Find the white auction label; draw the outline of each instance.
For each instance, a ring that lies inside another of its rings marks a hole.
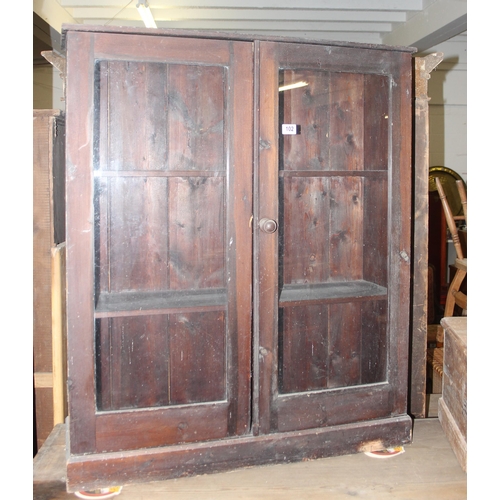
[[[282,124],[282,134],[285,135],[297,135],[298,131],[298,126],[295,124]]]

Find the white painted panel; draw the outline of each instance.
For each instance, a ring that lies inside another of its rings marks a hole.
[[[430,134],[429,151],[429,160],[430,166],[444,166],[452,169],[458,173],[467,181],[467,106],[442,106],[430,105],[429,110],[429,130]]]
[[[431,100],[430,103],[434,105],[467,105],[467,70],[457,69],[442,70],[438,69],[431,74],[428,87],[428,94]]]
[[[35,66],[33,69],[33,109],[56,109],[65,110],[65,104],[63,100],[63,83],[59,71],[54,68],[50,65],[45,65],[41,66]]]
[[[431,48],[425,53],[443,52],[444,58],[436,70],[432,72],[428,87],[428,94],[430,98],[429,117],[429,125],[430,137],[429,152],[430,166],[443,166],[453,169],[467,181],[467,34],[455,37]]]

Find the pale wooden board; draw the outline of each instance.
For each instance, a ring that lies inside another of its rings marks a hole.
[[[65,295],[65,243],[62,243],[52,248],[52,360],[53,390],[53,411],[54,425],[63,423],[68,413],[67,408],[66,378],[67,366],[66,359],[67,355],[66,350],[66,338]]]

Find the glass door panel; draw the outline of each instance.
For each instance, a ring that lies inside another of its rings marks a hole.
[[[261,42],[259,47],[260,85],[259,216],[257,286],[259,302],[258,332],[259,350],[254,362],[259,366],[258,425],[259,432],[288,431],[336,425],[367,419],[381,418],[393,414],[395,395],[402,387],[393,366],[405,363],[404,354],[398,348],[397,333],[407,331],[406,311],[399,313],[399,277],[406,279],[400,246],[401,228],[401,187],[398,182],[409,166],[401,163],[403,128],[399,105],[410,96],[410,80],[399,73],[399,54],[389,61],[383,51],[349,47],[300,46],[292,43]],[[398,412],[406,402],[398,398]],[[265,222],[269,219],[276,221],[275,227]]]
[[[281,70],[279,96],[281,139],[279,195],[280,203],[279,256],[280,260],[279,385],[281,394],[385,381],[385,350],[372,346],[385,344],[385,316],[387,288],[387,188],[389,95],[387,77],[320,70]],[[372,95],[377,95],[376,106],[365,105]]]
[[[227,305],[226,274],[226,166],[224,162],[224,83],[226,78],[225,67],[124,61],[103,61],[96,65],[98,111],[95,117],[99,132],[94,166],[96,222],[95,226],[96,298],[97,404],[100,410],[136,408],[225,400],[225,348]],[[217,352],[216,361],[206,356],[215,348]]]

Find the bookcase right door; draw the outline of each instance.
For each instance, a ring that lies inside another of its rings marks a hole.
[[[259,427],[262,432],[288,431],[344,424],[406,413],[410,223],[410,174],[409,154],[411,130],[411,55],[363,48],[324,47],[264,42],[260,44],[260,150],[258,193],[259,222],[258,243],[258,305]]]

